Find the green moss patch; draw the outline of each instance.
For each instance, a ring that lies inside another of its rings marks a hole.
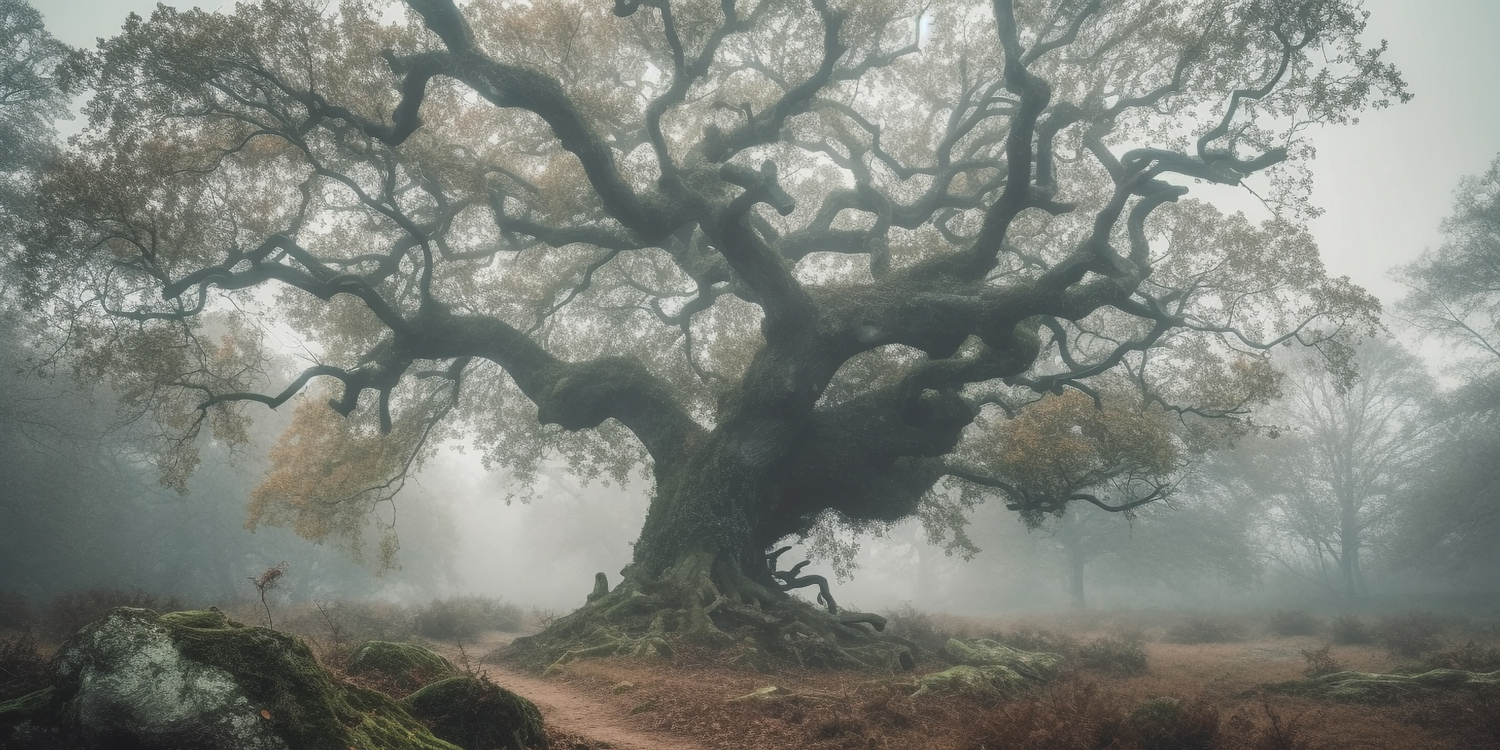
[[[430,726],[433,734],[466,750],[490,750],[494,748],[521,750],[546,747],[547,741],[540,713],[532,702],[486,679],[463,676],[455,676],[433,683],[402,699],[402,704],[412,716],[417,717]]]
[[[917,688],[912,697],[917,698],[948,695],[960,695],[972,698],[995,701],[1016,695],[1027,686],[1027,679],[1015,671],[1001,665],[979,666],[960,665],[941,672],[923,676],[917,680]]]
[[[369,641],[354,649],[348,668],[351,674],[374,675],[387,682],[403,693],[413,691],[438,680],[457,675],[459,671],[448,659],[426,648],[416,644],[379,641]]]

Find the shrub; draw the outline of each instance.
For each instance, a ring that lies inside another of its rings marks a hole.
[[[982,748],[1006,748],[1012,750],[1090,750],[1123,746],[1129,719],[1118,698],[1102,691],[1095,683],[1070,680],[1055,684],[1040,696],[1029,699],[1002,703],[986,714],[969,746],[975,750]]]
[[[934,651],[940,650],[953,634],[938,627],[932,615],[917,609],[909,604],[905,604],[884,614],[887,620],[886,632],[909,640],[924,648]]]
[[[418,632],[427,637],[440,640],[458,640],[473,639],[483,632],[494,630],[513,632],[520,631],[523,612],[518,606],[492,598],[477,596],[466,596],[433,601],[428,605],[418,610],[415,616],[415,626]]]
[[[1412,612],[1401,615],[1382,617],[1373,632],[1381,645],[1388,649],[1394,655],[1413,658],[1438,647],[1442,632],[1447,628],[1442,618],[1427,612]]]
[[[1118,675],[1139,675],[1148,671],[1147,654],[1139,639],[1106,636],[1089,641],[1076,650],[1075,659],[1078,666],[1083,669]]]
[[[1127,746],[1132,745],[1143,750],[1213,750],[1218,739],[1220,724],[1219,711],[1201,699],[1189,702],[1162,696],[1143,703],[1130,714],[1127,724]]]
[[[126,590],[110,588],[96,588],[59,595],[49,605],[45,619],[45,626],[48,633],[58,640],[64,639],[88,624],[98,619],[110,610],[119,607],[132,607],[152,610],[160,613],[182,609],[182,605],[176,598],[162,598],[137,588]]]
[[[303,608],[292,614],[283,616],[288,623],[287,629],[305,635],[318,634],[318,638],[330,641],[336,646],[340,643],[354,644],[366,641],[384,641],[399,642],[409,640],[416,634],[414,615],[411,608],[395,603],[380,601],[340,601],[329,603],[314,602],[312,606]]]
[[[1427,653],[1423,658],[1424,666],[1435,669],[1454,669],[1477,672],[1488,672],[1500,670],[1500,649],[1492,646],[1482,646],[1472,640],[1463,646],[1452,649]]]
[[[1343,666],[1331,653],[1331,643],[1318,648],[1309,650],[1305,649],[1300,651],[1307,664],[1304,673],[1307,677],[1312,678],[1345,670]]]
[[[1168,638],[1175,642],[1185,644],[1220,643],[1238,641],[1244,637],[1244,628],[1238,623],[1224,617],[1212,616],[1200,616],[1191,618],[1169,629]]]
[[[47,660],[40,654],[31,635],[27,633],[14,638],[0,638],[0,702],[24,695],[40,689],[46,685]]]
[[[1323,746],[1307,736],[1307,713],[1301,713],[1286,719],[1267,702],[1263,702],[1262,707],[1268,723],[1250,730],[1248,726],[1231,726],[1232,731],[1244,738],[1247,750],[1316,750]]]
[[[1330,633],[1334,643],[1342,645],[1359,645],[1373,643],[1374,635],[1367,625],[1357,616],[1352,614],[1342,614],[1333,620],[1330,627]]]
[[[1297,609],[1277,610],[1271,613],[1268,619],[1270,628],[1275,634],[1283,636],[1310,635],[1314,634],[1323,626],[1319,619],[1303,610]]]
[[[9,590],[0,590],[0,630],[26,630],[35,624],[36,618],[26,597],[18,592]]]

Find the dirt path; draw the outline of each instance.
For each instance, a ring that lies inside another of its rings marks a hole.
[[[626,708],[607,700],[602,700],[562,680],[547,679],[519,671],[502,664],[486,662],[476,668],[498,684],[534,702],[548,725],[580,737],[592,745],[613,750],[703,750],[702,746],[680,737],[638,728]],[[513,636],[492,632],[478,644],[473,644],[481,654],[507,643]],[[458,663],[460,656],[456,649],[442,644],[434,644],[434,649]]]
[[[591,742],[617,750],[701,750],[701,746],[676,737],[634,728],[627,710],[617,705],[591,697],[565,682],[550,680],[514,671],[502,665],[486,664],[483,669],[496,683],[536,703],[548,724],[581,736]]]

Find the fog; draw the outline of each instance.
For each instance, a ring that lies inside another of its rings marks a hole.
[[[286,557],[293,565],[284,596],[374,596],[404,600],[471,592],[564,612],[580,604],[598,571],[617,581],[644,520],[652,489],[646,479],[621,487],[581,481],[556,457],[538,484],[524,492],[502,471],[488,471],[456,441],[437,455],[392,506],[402,548],[390,569],[329,542],[314,545],[281,528],[263,527],[253,536],[242,528],[246,499],[267,471],[264,457],[285,417],[260,414],[264,426],[257,440],[234,455],[211,456],[184,495],[156,489],[150,466],[105,445],[109,471],[128,475],[127,491],[77,471],[61,482],[48,479],[61,465],[80,462],[80,443],[96,452],[111,426],[99,419],[62,429],[45,421],[5,432],[6,473],[13,488],[68,493],[66,523],[32,511],[14,489],[0,519],[9,587],[43,598],[74,587],[135,585],[193,596],[218,597],[245,594],[243,578]],[[1444,241],[1440,228],[1461,175],[1478,173],[1500,147],[1500,116],[1495,99],[1473,93],[1494,88],[1496,8],[1483,0],[1446,3],[1438,14],[1414,3],[1372,0],[1369,39],[1385,39],[1417,98],[1409,104],[1364,113],[1358,123],[1336,125],[1311,135],[1318,148],[1314,202],[1327,211],[1311,223],[1329,267],[1379,294],[1388,310],[1410,291],[1390,272]],[[809,570],[832,579],[839,599],[876,612],[907,604],[923,609],[977,613],[1070,605],[1069,577],[1055,522],[1030,530],[993,500],[975,510],[967,528],[976,548],[965,552],[931,540],[921,521],[911,518],[888,527],[832,534],[859,551],[844,561],[816,556],[835,539],[795,546],[788,561],[814,558]],[[1164,606],[1322,597],[1328,585],[1306,569],[1329,561],[1292,558],[1270,542],[1285,535],[1285,508],[1262,507],[1276,489],[1241,486],[1215,502],[1252,505],[1236,523],[1253,554],[1238,562],[1245,575],[1230,575],[1211,563],[1184,572],[1148,559],[1138,548],[1171,543],[1174,522],[1191,535],[1196,498],[1187,494],[1137,520],[1103,518],[1112,549],[1091,560],[1086,573],[1089,607]],[[1481,585],[1491,560],[1430,539],[1422,554],[1400,546],[1416,543],[1387,534],[1370,549],[1372,597]],[[50,31],[66,43],[85,46],[118,30],[127,12],[149,13],[155,2],[54,1],[38,4]],[[1400,313],[1386,320],[1402,342],[1434,367],[1423,375],[1449,390],[1465,385],[1465,347],[1407,326]],[[6,388],[7,416],[35,413],[25,404],[80,398],[54,380],[45,394],[15,380]],[[167,561],[167,550],[195,537],[214,539],[218,556],[199,565]],[[1259,199],[1237,189],[1200,187],[1229,208],[1266,215]],[[132,520],[148,519],[140,540],[118,538]],[[374,546],[391,507],[376,512],[367,542]],[[81,131],[82,119],[59,121],[63,136]],[[80,400],[82,412],[106,408]],[[1381,515],[1393,535],[1395,515]]]

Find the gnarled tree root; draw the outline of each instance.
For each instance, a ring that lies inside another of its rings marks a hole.
[[[837,612],[830,602],[829,612],[759,583],[706,554],[686,557],[679,565],[656,578],[643,577],[627,566],[619,585],[602,593],[599,580],[582,608],[557,620],[540,633],[516,639],[500,657],[534,668],[553,672],[578,659],[613,656],[671,657],[674,643],[740,652],[733,661],[770,672],[777,663],[815,668],[866,669],[894,672],[913,669],[921,649],[906,640],[882,633],[886,620],[875,613]]]

